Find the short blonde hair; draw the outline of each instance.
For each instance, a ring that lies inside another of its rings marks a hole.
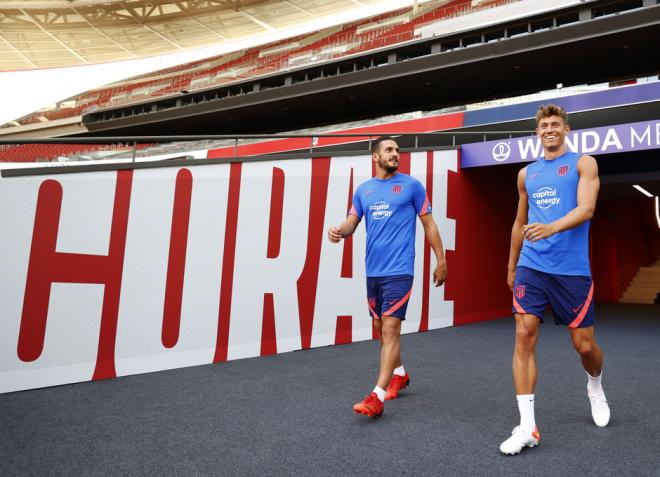
[[[545,105],[541,105],[538,110],[536,114],[536,121],[537,127],[541,120],[548,117],[555,116],[561,117],[565,124],[568,124],[567,114],[564,108],[561,107],[554,104],[549,104]]]

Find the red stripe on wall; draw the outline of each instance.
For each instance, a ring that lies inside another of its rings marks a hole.
[[[340,315],[342,316],[337,316],[336,328],[335,345],[346,344],[352,342],[352,316]]]
[[[44,180],[39,189],[26,282],[17,349],[19,359],[28,362],[38,359],[43,351],[51,287],[53,282],[66,283],[90,283],[105,284],[96,368],[92,379],[107,378],[116,376],[114,364],[114,349],[121,283],[132,179],[132,171],[117,171],[117,177],[108,255],[96,255],[56,252],[56,245],[58,236],[63,192],[61,184],[54,180]]]
[[[423,256],[422,296],[422,307],[419,331],[423,332],[428,330],[430,295],[430,275],[431,253],[431,247],[425,237],[424,243]],[[433,163],[434,151],[427,151],[426,187],[427,201],[433,196]]]
[[[356,133],[364,133],[368,135],[361,137],[341,137],[319,138],[316,147],[320,147],[366,141],[369,137],[373,139],[385,133],[392,133],[405,134],[415,132],[424,132],[439,131],[461,127],[463,123],[464,113],[457,113],[445,114],[429,117],[400,121],[379,125],[348,129],[330,132],[329,134]],[[280,139],[253,144],[243,145],[234,148],[233,146],[210,150],[206,153],[208,158],[223,158],[237,156],[246,156],[296,150],[307,150],[310,146],[311,138],[292,138],[288,139]]]
[[[178,171],[176,179],[171,229],[170,242],[163,317],[162,333],[161,340],[166,349],[174,347],[178,341],[180,330],[181,313],[189,223],[191,203],[193,180],[190,170],[184,168]]]
[[[263,315],[262,326],[261,347],[260,354],[262,356],[277,354],[276,331],[275,323],[274,298],[272,293],[265,293],[264,296]]]
[[[129,212],[132,188],[133,170],[117,171],[117,179],[108,260],[108,269],[109,278],[105,285],[105,289],[96,368],[92,379],[103,379],[116,377],[115,362],[114,363],[116,336],[121,288]]]
[[[343,249],[341,273],[341,278],[351,278],[352,276],[353,239],[352,235],[343,239]],[[352,207],[353,189],[354,171],[352,167],[350,173],[347,211],[350,211]]]
[[[215,355],[213,361],[215,363],[227,360],[228,348],[229,328],[231,313],[234,267],[240,191],[242,163],[231,163],[230,170],[226,223],[221,282],[218,325]]]
[[[276,258],[279,256],[281,241],[284,195],[285,177],[284,172],[281,168],[273,167],[273,172],[271,193],[270,212],[269,230],[267,250],[267,258]]]
[[[300,324],[302,348],[307,350],[311,345],[311,336],[313,324],[321,248],[321,244],[324,234],[323,230],[329,178],[330,158],[314,158],[312,162],[311,195],[312,199],[310,203],[308,231],[307,250],[304,268],[297,282],[297,288]]]
[[[411,167],[411,153],[407,152],[401,152],[399,158],[399,163],[398,172],[410,175]]]
[[[48,306],[52,281],[51,273],[55,251],[60,218],[62,197],[62,188],[60,183],[54,180],[46,180],[40,185],[37,200],[35,216],[22,313],[20,325],[17,352],[19,359],[28,362],[34,361],[41,355],[44,344]]]

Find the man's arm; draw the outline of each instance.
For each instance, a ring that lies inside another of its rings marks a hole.
[[[447,275],[447,266],[442,241],[436,224],[431,214],[428,213],[419,217],[423,225],[426,239],[435,253],[437,264],[433,274],[433,280],[436,287],[443,284]]]
[[[517,184],[519,199],[516,215],[512,229],[511,236],[510,252],[508,266],[507,283],[512,292],[515,279],[516,267],[523,244],[523,226],[527,223],[528,213],[528,195],[525,186],[526,171],[527,166],[519,171],[517,180]]]
[[[341,239],[349,236],[353,234],[359,224],[360,220],[358,217],[352,214],[349,214],[344,222],[338,226],[332,227],[328,230],[328,237],[331,243],[337,243],[341,241]]]
[[[564,216],[556,221],[549,224],[544,224],[536,223],[525,226],[523,232],[525,238],[533,242],[547,238],[557,233],[574,228],[580,225],[593,217],[600,185],[598,174],[598,168],[596,160],[592,156],[582,155],[578,161],[577,165],[579,177],[577,189],[577,206]]]

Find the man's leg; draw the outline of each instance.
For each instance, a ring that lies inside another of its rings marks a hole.
[[[377,332],[379,341],[382,348],[382,321],[379,319],[372,318],[372,320],[373,326],[376,331]]]
[[[362,401],[353,406],[354,412],[372,417],[381,415],[383,411],[383,403],[385,399],[386,391],[389,382],[397,360],[400,355],[400,339],[401,319],[389,316],[383,316],[381,320],[373,319],[373,324],[379,334],[381,346],[381,355],[379,376],[377,384],[373,392]]]
[[[515,390],[517,395],[533,395],[537,379],[537,371],[535,353],[535,347],[537,342],[539,329],[539,318],[530,314],[515,314],[516,328],[515,345],[512,365]]]
[[[372,319],[373,325],[378,335],[381,346],[381,349],[383,344],[382,335],[382,321],[379,319]],[[399,348],[399,352],[396,358],[395,369],[400,368],[403,366],[400,354],[400,350]],[[405,375],[402,372],[401,376]]]
[[[392,316],[384,315],[381,320],[381,348],[380,371],[377,383],[377,386],[382,389],[387,389],[395,367],[401,366],[400,353],[400,345],[401,319]]]
[[[527,314],[515,314],[516,327],[515,344],[512,366],[513,377],[520,416],[520,425],[515,428],[511,437],[501,444],[500,451],[506,454],[517,454],[525,447],[534,447],[539,443],[540,436],[536,427],[534,416],[534,393],[537,377],[537,371],[535,353],[535,347],[538,339],[540,320],[535,315]]]
[[[609,406],[606,400],[601,381],[603,364],[603,354],[595,339],[595,334],[594,325],[582,328],[569,328],[573,345],[576,350],[579,354],[584,368],[588,376],[587,391],[591,403],[592,417],[597,426],[604,427],[609,423],[610,415],[610,411]]]
[[[585,328],[569,328],[573,345],[576,350],[579,354],[584,368],[587,373],[592,376],[600,376],[603,365],[603,355],[602,351],[595,340],[595,333],[594,326],[590,326]]]
[[[400,342],[401,322],[404,318],[408,300],[412,286],[412,276],[404,275],[405,276],[387,277],[380,279],[367,279],[367,288],[369,308],[373,321],[373,326],[378,335],[381,346],[381,356],[379,374],[377,384],[373,391],[360,402],[353,406],[353,410],[357,413],[373,416],[382,415],[384,400],[396,398],[399,390],[407,386],[409,379],[401,363],[400,350]],[[386,302],[390,307],[379,320],[378,315],[381,311],[381,305]]]
[[[385,399],[388,400],[392,400],[397,398],[400,392],[410,384],[410,378],[402,363],[399,352],[397,356],[395,367],[388,386],[386,390]]]

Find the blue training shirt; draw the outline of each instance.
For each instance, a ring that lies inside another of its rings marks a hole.
[[[366,246],[366,276],[371,277],[393,276],[406,274],[414,275],[416,217],[431,213],[431,206],[424,187],[419,180],[405,174],[397,173],[389,179],[372,178],[359,186],[354,194],[352,207],[349,213],[360,219],[364,216],[367,235]]]
[[[546,160],[542,157],[527,167],[525,186],[528,196],[528,223],[541,223],[548,224],[561,218],[577,206],[577,188],[579,177],[577,166],[580,155],[572,152],[568,152],[552,160]],[[580,276],[591,276],[589,257],[589,232],[590,222],[589,220],[576,227],[556,234],[548,238],[533,242],[524,239],[518,265],[552,274]]]

